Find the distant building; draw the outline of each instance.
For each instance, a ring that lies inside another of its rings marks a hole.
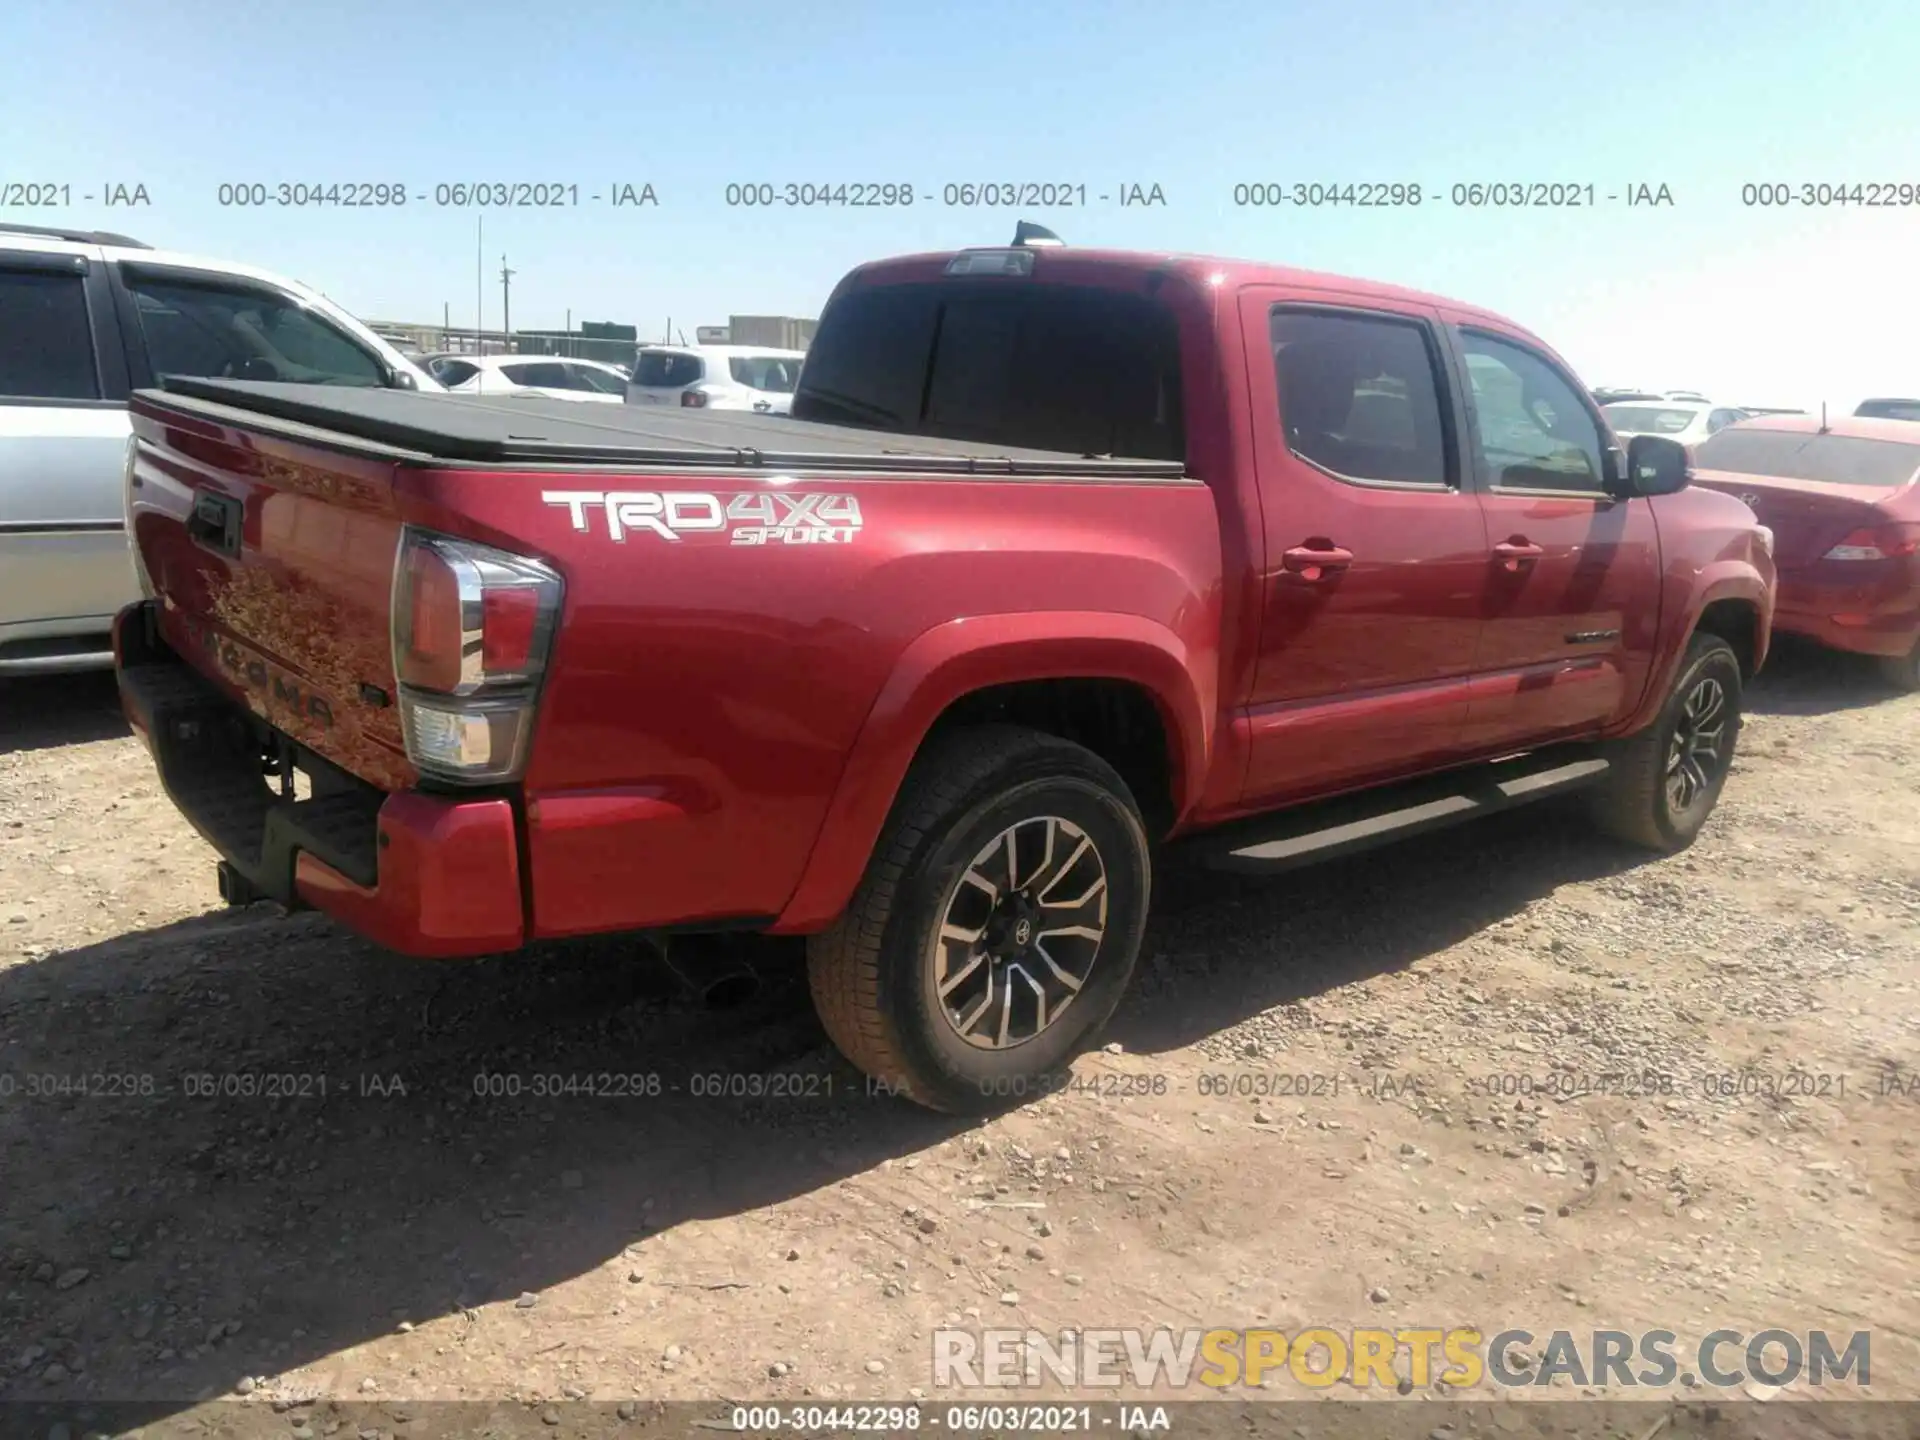
[[[793,317],[732,315],[727,327],[728,339],[724,342],[736,345],[759,345],[771,348],[803,351],[807,349],[817,330],[817,319],[805,319]]]
[[[817,320],[792,317],[734,315],[727,326],[696,326],[695,340],[697,344],[765,346],[769,348],[803,351],[808,348],[817,329]]]

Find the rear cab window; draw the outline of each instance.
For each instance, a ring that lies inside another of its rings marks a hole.
[[[847,291],[831,305],[809,350],[793,403],[794,418],[1084,455],[1182,461],[1186,458],[1178,329],[1172,314],[1156,301],[1128,292],[1087,286],[953,281],[878,284]]]
[[[1693,459],[1698,468],[1770,478],[1792,479],[1892,489],[1906,485],[1920,470],[1920,444],[1861,437],[1742,427],[1727,428],[1696,446]]]
[[[637,358],[633,374],[633,384],[645,388],[682,388],[698,383],[705,378],[705,365],[699,356],[677,351],[642,350]]]

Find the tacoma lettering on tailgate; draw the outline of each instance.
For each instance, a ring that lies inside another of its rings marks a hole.
[[[546,504],[567,507],[574,531],[586,533],[595,528],[588,512],[596,507],[603,513],[605,533],[612,543],[624,543],[629,534],[645,531],[672,543],[701,533],[727,533],[734,545],[850,543],[863,525],[858,499],[853,495],[770,491],[734,493],[730,498],[706,492],[636,492],[544,491],[541,497]]]
[[[270,704],[278,704],[324,728],[331,729],[334,721],[330,706],[325,697],[304,688],[278,667],[271,667],[261,658],[244,651],[232,640],[223,637],[203,619],[183,615],[184,628],[191,642],[200,648],[222,672]]]

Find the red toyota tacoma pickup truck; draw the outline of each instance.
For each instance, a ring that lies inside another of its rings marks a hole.
[[[1774,578],[1769,535],[1737,498],[1690,487],[1680,447],[1646,436],[1623,453],[1569,367],[1527,331],[1486,312],[1403,289],[1264,265],[1022,244],[862,265],[830,297],[788,418],[208,380],[135,396],[127,504],[149,599],[119,616],[115,644],[123,703],[176,803],[220,853],[223,894],[318,908],[387,948],[425,957],[499,953],[555,936],[744,929],[807,937],[811,989],[829,1036],[868,1075],[934,1109],[983,1110],[1042,1087],[1094,1038],[1126,988],[1147,918],[1152,860],[1163,842],[1189,841],[1208,864],[1271,870],[1582,785],[1606,830],[1659,851],[1688,845],[1716,803],[1735,747],[1743,686],[1767,654]]]

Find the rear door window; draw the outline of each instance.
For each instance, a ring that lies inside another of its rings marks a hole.
[[[547,389],[574,389],[567,369],[559,364],[535,362],[500,366],[501,372],[508,380],[517,385]]]
[[[43,269],[0,269],[0,400],[21,399],[88,401],[102,398],[82,273]]]
[[[700,357],[681,352],[661,351],[643,351],[638,355],[632,383],[645,388],[683,388],[700,382],[704,377],[705,367]]]
[[[770,393],[787,394],[794,390],[798,376],[800,361],[786,357],[768,356],[731,356],[728,361],[730,375],[735,383]]]
[[[1270,324],[1283,431],[1291,452],[1342,479],[1441,488],[1452,482],[1433,350],[1424,327],[1411,320],[1275,307]]]
[[[571,378],[572,388],[593,393],[612,394],[625,394],[625,379],[609,371],[603,371],[587,365],[573,364],[565,367]]]

